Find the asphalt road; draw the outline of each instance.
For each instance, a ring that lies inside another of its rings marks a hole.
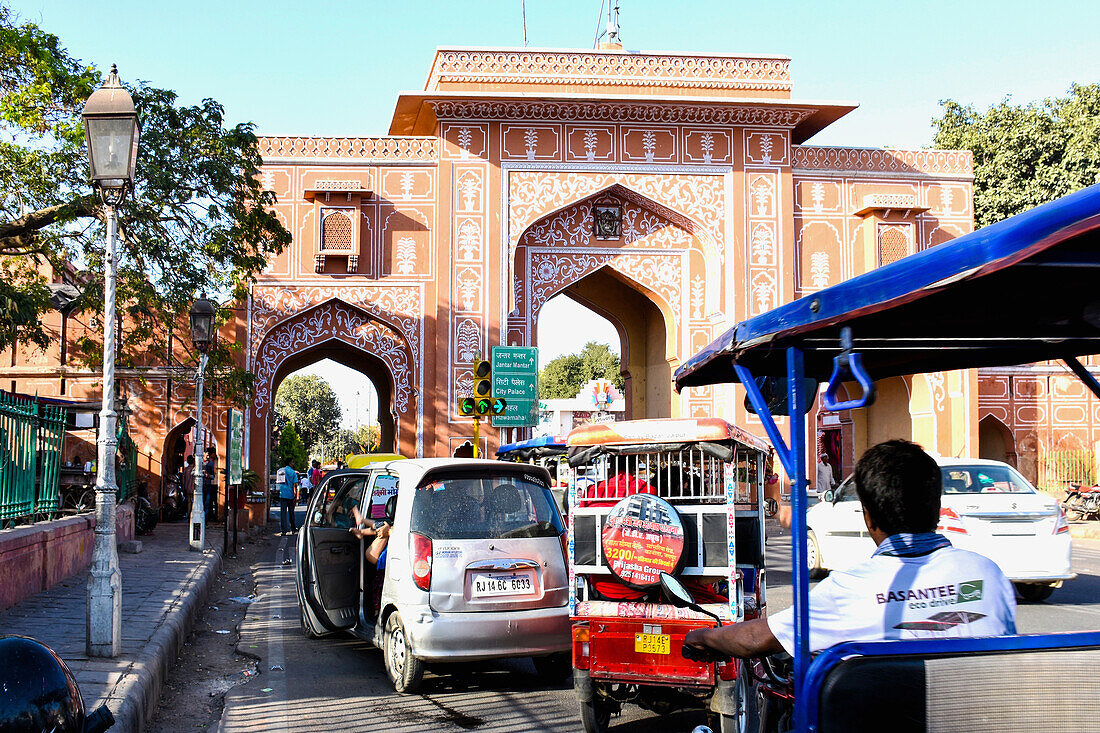
[[[576,702],[569,681],[551,684],[538,678],[528,660],[437,667],[429,671],[417,695],[396,695],[389,684],[379,650],[346,634],[314,640],[305,639],[299,628],[292,567],[282,565],[283,558],[293,555],[293,538],[276,538],[262,558],[254,612],[263,620],[263,628],[240,640],[262,659],[258,678],[229,694],[220,729],[226,733],[268,730],[343,730],[400,732],[409,731],[538,731],[571,732],[579,730]],[[1075,541],[1074,564],[1081,577],[1057,591],[1046,603],[1020,603],[1018,622],[1021,633],[1100,628],[1100,541]],[[622,716],[612,720],[616,733],[686,733],[705,720],[701,712],[684,712],[662,717],[627,705]],[[790,604],[789,568],[790,546],[786,534],[769,539],[769,608],[777,610]]]

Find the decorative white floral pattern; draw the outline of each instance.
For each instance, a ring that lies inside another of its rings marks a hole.
[[[690,299],[693,319],[701,319],[703,316],[703,312],[705,297],[705,282],[702,276],[696,275],[691,282],[691,294]]]
[[[365,312],[340,301],[334,300],[322,304],[296,317],[280,323],[267,334],[261,344],[255,363],[256,391],[252,406],[254,417],[261,418],[271,402],[274,376],[285,360],[313,346],[335,339],[356,347],[383,361],[388,367],[394,382],[394,405],[398,413],[410,416],[415,392],[412,386],[415,368],[407,341],[389,325]]]
[[[480,223],[475,219],[461,219],[458,228],[458,250],[462,260],[469,261],[480,259],[482,241]]]
[[[399,238],[395,244],[395,255],[397,262],[396,273],[401,274],[412,274],[416,268],[417,243],[412,237],[406,237]]]
[[[811,278],[812,287],[816,289],[820,289],[828,286],[829,282],[830,269],[828,253],[821,251],[816,251],[811,254],[810,262]]]
[[[459,321],[456,337],[456,362],[471,363],[478,353],[485,353],[481,341],[481,331],[480,324],[475,320],[467,318]]]

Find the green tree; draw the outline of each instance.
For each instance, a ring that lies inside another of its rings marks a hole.
[[[377,424],[368,424],[366,425],[360,425],[354,432],[354,438],[358,453],[367,453],[374,452],[379,447],[380,439],[380,426]]]
[[[260,157],[252,123],[225,126],[223,106],[209,98],[194,106],[179,105],[175,93],[139,82],[129,87],[141,121],[141,142],[134,192],[119,209],[118,305],[127,316],[119,356],[120,367],[142,362],[152,350],[163,354],[170,333],[178,328],[196,292],[242,295],[272,255],[281,251],[292,239],[270,209],[276,198],[259,183]],[[102,81],[101,71],[71,56],[56,36],[18,18],[7,5],[0,3],[0,314],[12,320],[0,332],[0,349],[16,340],[44,345],[49,342],[39,315],[50,307],[44,282],[45,264],[83,290],[79,311],[102,311],[102,265],[105,230],[104,208],[91,188],[80,112],[87,97]],[[231,370],[231,350],[213,358],[212,380],[227,379],[230,390],[250,391],[250,381]],[[79,348],[86,363],[98,362],[100,346],[90,339]]]
[[[331,437],[338,429],[342,413],[336,393],[324,379],[316,375],[291,375],[280,384],[276,394],[274,408],[278,419],[284,419],[294,427],[309,452],[318,452],[320,441]]]
[[[1006,99],[984,111],[950,100],[941,102],[942,116],[932,121],[935,130],[934,147],[971,150],[974,157],[974,205],[976,226],[985,226],[1100,181],[1100,83],[1085,85],[1073,85],[1068,96],[1021,105],[1012,104]]]
[[[621,372],[620,357],[612,352],[607,344],[589,341],[579,353],[561,356],[549,361],[539,374],[539,395],[541,399],[571,398],[576,396],[584,384],[593,379],[610,379],[620,391],[625,383]]]
[[[276,454],[279,461],[279,467],[285,466],[288,458],[291,466],[300,471],[305,469],[308,459],[308,453],[301,439],[293,425],[288,424],[280,433]]]

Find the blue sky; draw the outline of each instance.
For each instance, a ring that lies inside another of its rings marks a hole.
[[[523,42],[520,0],[300,2],[237,0],[145,1],[15,0],[9,4],[20,16],[57,35],[74,56],[105,69],[117,62],[123,80],[141,79],[177,91],[185,104],[211,97],[225,105],[228,122],[253,121],[259,134],[366,136],[386,134],[398,91],[422,89],[436,46],[520,46]],[[763,2],[620,0],[621,33],[626,49],[789,55],[796,99],[858,102],[861,107],[812,139],[814,144],[921,148],[932,141],[931,121],[942,98],[986,106],[1008,95],[1019,103],[1064,94],[1072,82],[1100,81],[1100,3],[1095,0],[1037,2],[977,0],[905,2],[847,0]],[[590,48],[598,25],[600,0],[526,0],[528,46]],[[544,323],[585,323],[584,328],[541,328],[542,360],[579,349],[587,339],[618,343],[609,325],[584,316],[572,304],[552,302]],[[367,389],[364,377],[321,364],[315,369],[350,397],[344,413],[353,414],[353,393]]]

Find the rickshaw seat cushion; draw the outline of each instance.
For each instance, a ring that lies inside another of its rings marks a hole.
[[[853,657],[836,665],[821,686],[820,697],[820,731],[845,731],[855,733],[889,730],[893,733],[925,731],[925,677],[923,660],[903,657],[876,657]]]

